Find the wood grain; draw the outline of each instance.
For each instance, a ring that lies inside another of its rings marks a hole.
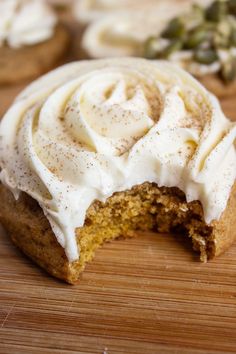
[[[138,235],[135,239],[115,241],[98,250],[94,261],[88,265],[78,285],[72,286],[60,282],[50,277],[27,259],[14,247],[4,232],[0,230],[0,354],[73,353],[105,354],[162,353],[189,354],[236,353],[236,244],[221,257],[207,264],[198,263],[198,256],[192,252],[190,243],[180,237],[150,233]],[[0,116],[24,85],[0,90]],[[235,97],[222,102],[224,110],[229,117],[236,120]]]
[[[235,352],[236,324],[236,290],[235,285],[236,267],[235,263],[236,245],[220,258],[207,264],[201,264],[189,245],[181,239],[170,235],[150,234],[143,234],[132,240],[118,240],[106,245],[97,252],[94,262],[88,265],[78,285],[70,286],[62,283],[50,277],[24,257],[14,248],[7,236],[1,234],[0,243],[0,265],[1,269],[0,282],[0,333],[1,353],[103,353],[107,347],[109,353],[225,353]]]

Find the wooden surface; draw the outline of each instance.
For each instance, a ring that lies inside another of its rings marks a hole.
[[[108,244],[97,251],[95,260],[88,265],[78,285],[71,286],[53,279],[33,264],[16,249],[5,234],[0,230],[0,354],[71,353],[127,354],[138,353],[142,354],[163,353],[186,354],[236,353],[236,244],[222,257],[207,264],[198,263],[198,256],[192,252],[190,243],[171,235],[143,234],[132,240],[118,240]],[[0,89],[0,116],[4,112],[15,96],[24,85],[13,88]],[[230,117],[236,121],[235,97],[223,102],[224,111]]]

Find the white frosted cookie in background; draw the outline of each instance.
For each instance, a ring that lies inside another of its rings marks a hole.
[[[167,12],[168,2],[160,6],[160,10],[134,12],[128,11],[115,13],[105,16],[90,24],[85,31],[81,43],[84,53],[90,58],[95,58],[131,56],[145,57],[151,59],[167,59],[182,67],[201,80],[208,89],[220,97],[233,95],[236,91],[236,2],[225,0],[223,1],[216,1],[204,2],[204,6],[189,3],[189,7],[181,6],[175,1]]]
[[[145,1],[139,0],[123,0],[119,1],[111,0],[75,0],[74,4],[73,13],[78,25],[78,35],[76,40],[77,44],[76,47],[77,57],[81,59],[92,58],[112,57],[115,56],[140,55],[140,47],[149,35],[157,33],[161,23],[164,19],[168,19],[186,11],[191,7],[192,1],[188,0],[149,0]],[[86,28],[87,30],[84,36]]]
[[[53,36],[57,22],[57,18],[51,7],[47,3],[46,1],[34,0],[9,0],[5,1],[0,1],[0,11],[1,15],[0,20],[0,43],[1,47],[5,44],[13,48],[17,48],[29,45],[34,45],[49,39]]]
[[[138,12],[134,13],[130,11],[123,12],[125,13],[112,14],[105,16],[89,25],[85,31],[82,38],[81,46],[88,58],[100,58],[126,56],[142,56],[143,48],[145,41],[151,36],[155,35],[163,29],[166,23],[164,16],[159,17],[159,13],[155,12],[139,13]],[[168,19],[170,16],[165,13]]]
[[[67,29],[61,24],[51,6],[45,0],[8,0],[6,1],[0,1],[0,56],[1,60],[0,73],[0,85],[13,84],[18,82],[36,77],[42,73],[49,70],[61,61],[67,50],[69,41],[69,35]]]
[[[94,2],[78,1],[78,7],[91,5],[91,9],[96,7],[97,11],[93,14],[92,9],[91,14],[92,18],[82,37],[81,46],[84,56],[90,58],[100,58],[120,56],[142,56],[143,45],[147,38],[158,33],[165,25],[165,21],[183,12],[183,9],[189,8],[190,4],[188,0],[182,0],[181,3],[171,0],[163,1],[149,0],[145,2],[141,1],[125,0],[120,2],[101,0],[97,1],[97,8]],[[84,13],[81,9],[74,13],[78,14],[78,18]],[[99,8],[101,11],[97,12]]]
[[[119,56],[142,56],[143,48],[143,44],[149,36],[154,36],[161,32],[168,20],[185,12],[191,8],[193,1],[185,0],[175,1],[177,0],[152,0],[142,1],[128,0],[118,1],[106,0],[88,1],[80,0],[75,2],[75,14],[83,23],[83,14],[89,24],[84,33],[81,46],[89,58],[99,58]],[[86,16],[84,14],[86,8],[88,12]],[[202,2],[204,1],[198,0],[196,2]]]

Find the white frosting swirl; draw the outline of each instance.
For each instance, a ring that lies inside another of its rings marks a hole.
[[[164,12],[164,16],[160,16],[160,12],[146,12],[134,13],[130,11],[126,11],[125,13],[114,14],[108,15],[90,24],[85,31],[82,38],[82,47],[91,58],[119,57],[120,56],[142,56],[144,42],[151,36],[153,36],[162,31],[167,21],[173,14],[173,12]],[[175,11],[173,7],[171,11]]]
[[[6,42],[10,47],[17,48],[24,46],[36,44],[44,41],[52,37],[57,20],[54,13],[44,0],[0,0],[0,47]]]
[[[225,208],[236,173],[236,153],[234,145],[236,134],[236,125],[228,120],[221,111],[218,101],[187,73],[167,62],[152,62],[142,59],[121,58],[93,61],[77,62],[66,65],[46,75],[28,87],[18,98],[2,120],[0,127],[0,179],[17,197],[22,190],[38,201],[50,223],[59,242],[64,248],[69,260],[73,261],[79,257],[74,229],[83,225],[87,210],[94,200],[104,201],[116,191],[122,191],[147,181],[156,183],[160,186],[178,187],[185,192],[187,201],[200,200],[203,206],[206,223],[210,223],[214,219],[218,219]]]

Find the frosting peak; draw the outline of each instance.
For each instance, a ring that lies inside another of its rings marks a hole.
[[[125,190],[144,182],[154,182],[161,186],[178,187],[185,192],[188,201],[200,200],[203,206],[206,223],[219,218],[225,208],[236,173],[236,154],[234,143],[236,136],[236,125],[228,120],[223,114],[216,98],[210,94],[195,80],[189,74],[169,63],[127,58],[112,59],[71,63],[48,74],[36,81],[23,91],[0,123],[0,179],[17,197],[22,190],[38,201],[50,223],[59,243],[64,247],[69,260],[73,261],[79,257],[74,229],[83,225],[87,210],[94,200],[104,201],[115,192]]]
[[[32,45],[49,39],[53,34],[56,23],[56,17],[49,5],[43,0],[9,0],[5,1],[0,1],[0,47],[5,42],[11,47],[16,48],[28,45]]]

